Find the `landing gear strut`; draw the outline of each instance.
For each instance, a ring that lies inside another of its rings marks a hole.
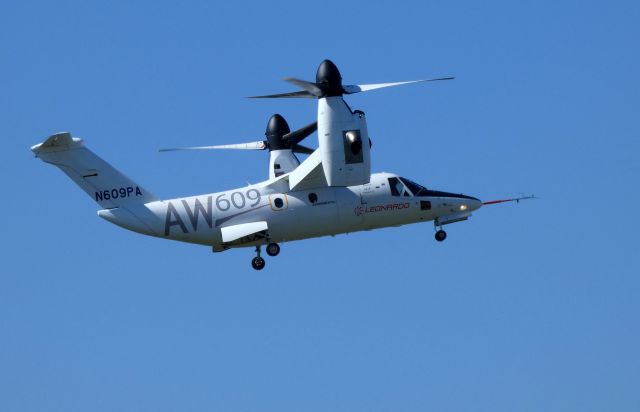
[[[262,270],[265,266],[265,259],[260,256],[261,250],[261,246],[259,245],[257,246],[256,247],[256,254],[257,256],[252,259],[251,263],[252,267],[256,270]]]

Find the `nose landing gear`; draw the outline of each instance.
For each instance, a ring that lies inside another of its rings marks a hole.
[[[261,245],[257,245],[255,251],[256,249],[256,257],[253,258],[251,262],[252,267],[256,270],[263,270],[266,264],[265,260],[261,256]],[[277,256],[280,252],[280,246],[276,243],[269,243],[266,248],[266,251],[269,256]]]
[[[435,239],[439,242],[441,242],[445,240],[447,236],[447,234],[442,228],[442,224],[436,219],[434,222],[434,229],[437,229],[435,235]]]

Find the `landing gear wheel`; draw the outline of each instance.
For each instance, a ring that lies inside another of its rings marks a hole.
[[[269,243],[266,248],[266,251],[269,256],[277,256],[280,252],[280,246],[276,243]]]
[[[265,266],[265,260],[261,257],[254,257],[251,262],[252,267],[256,270],[262,270]]]
[[[440,229],[435,234],[435,239],[439,242],[441,242],[445,240],[447,236],[447,234],[444,230]]]

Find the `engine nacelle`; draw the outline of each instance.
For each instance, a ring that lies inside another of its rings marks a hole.
[[[352,111],[341,96],[332,96],[318,99],[318,128],[319,146],[322,156],[322,162],[327,182],[330,186],[349,186],[369,183],[371,173],[370,150],[370,142],[364,113],[360,111]]]

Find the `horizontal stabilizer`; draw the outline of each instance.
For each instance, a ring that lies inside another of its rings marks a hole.
[[[31,149],[37,157],[41,154],[59,151],[64,151],[84,147],[82,139],[78,138],[73,138],[69,132],[62,132],[49,136],[44,142],[32,146]]]

